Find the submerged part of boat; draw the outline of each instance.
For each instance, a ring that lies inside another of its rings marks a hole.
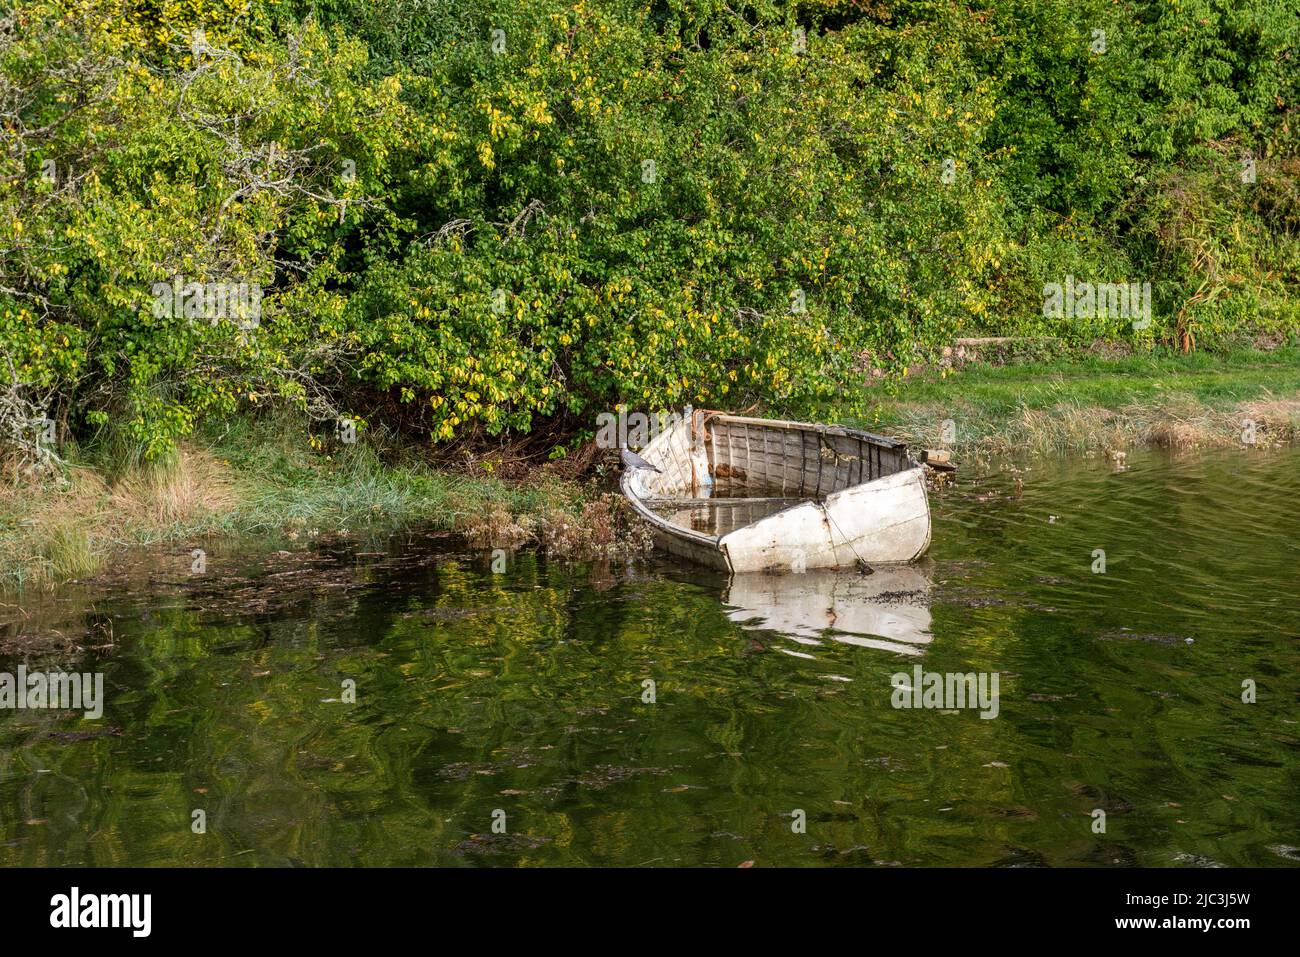
[[[660,472],[631,467],[622,474],[622,490],[635,509],[654,528],[657,545],[672,553],[728,571],[803,571],[816,568],[845,568],[880,562],[910,562],[924,553],[930,541],[930,517],[923,470],[902,442],[844,427],[751,418],[690,409],[686,414],[656,436],[639,454]]]

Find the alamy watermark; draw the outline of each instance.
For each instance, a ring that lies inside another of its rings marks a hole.
[[[50,926],[57,929],[96,928],[115,928],[130,929],[134,938],[150,937],[152,895],[145,893],[102,894],[84,893],[76,885],[66,894],[56,894],[51,899]]]
[[[605,412],[598,414],[596,443],[599,448],[606,449],[630,448],[635,449],[643,448],[659,435],[676,427],[685,417],[682,413],[665,411],[647,414],[639,412],[629,413],[621,407],[616,413]]]
[[[103,715],[103,673],[28,672],[25,665],[19,664],[16,673],[0,672],[0,709],[21,709],[82,710],[86,719],[98,719]]]
[[[151,290],[154,299],[152,312],[155,318],[181,318],[206,320],[214,325],[223,320],[229,320],[245,330],[255,328],[260,324],[263,291],[260,284],[244,282],[208,282],[186,281],[184,277],[174,277],[171,282],[154,283]]]
[[[895,709],[919,709],[958,710],[979,708],[982,720],[996,718],[999,712],[999,684],[1000,676],[998,672],[954,673],[925,672],[920,665],[915,665],[912,675],[901,672],[891,676],[891,686],[895,688],[890,701]]]
[[[1130,320],[1134,329],[1146,329],[1151,323],[1151,282],[1094,283],[1077,281],[1072,275],[1067,275],[1064,283],[1048,283],[1043,286],[1043,314],[1045,318],[1104,319],[1108,318]]]

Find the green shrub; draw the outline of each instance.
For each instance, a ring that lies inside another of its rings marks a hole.
[[[165,5],[119,0],[21,0],[0,36],[0,95],[20,122],[0,158],[0,361],[15,436],[38,410],[81,439],[109,427],[155,458],[203,421],[274,402],[294,404],[323,428],[345,415],[445,439],[477,431],[530,430],[541,421],[585,425],[620,400],[645,409],[676,405],[792,407],[841,394],[870,367],[903,368],[965,334],[1055,336],[1074,345],[1103,335],[1192,347],[1295,333],[1300,239],[1296,135],[1298,18],[1269,0],[896,2],[725,5],[701,0],[473,0],[460,4],[334,0]],[[1044,316],[1042,287],[1070,276],[1097,282],[1152,282],[1155,321],[1139,332],[1125,320]],[[258,324],[160,311],[157,291],[176,280],[249,285],[261,292]],[[1255,182],[1242,182],[1246,154],[1255,161]]]

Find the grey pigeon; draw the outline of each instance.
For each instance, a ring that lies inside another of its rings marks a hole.
[[[661,472],[661,470],[653,465],[636,453],[629,450],[624,443],[620,448],[620,459],[624,466],[629,469],[641,468],[657,472]]]

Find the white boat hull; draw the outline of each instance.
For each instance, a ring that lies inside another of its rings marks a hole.
[[[858,562],[909,562],[923,555],[930,542],[930,517],[923,470],[918,467],[835,493],[822,502],[810,502],[776,514],[721,537],[719,545],[732,572],[769,571],[803,571],[823,568],[852,567]]]

